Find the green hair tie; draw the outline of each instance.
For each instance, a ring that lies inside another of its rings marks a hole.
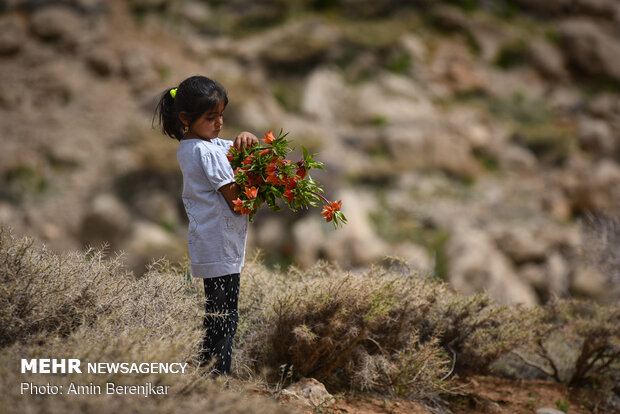
[[[179,88],[174,88],[169,91],[171,92],[169,92],[173,99],[176,97],[177,89]]]

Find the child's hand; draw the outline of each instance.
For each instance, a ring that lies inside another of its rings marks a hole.
[[[238,149],[250,147],[258,143],[258,138],[253,134],[247,131],[243,131],[235,138],[233,146]]]

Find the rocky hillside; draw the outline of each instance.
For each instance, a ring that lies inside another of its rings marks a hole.
[[[296,215],[261,212],[251,230],[249,248],[261,248],[267,262],[310,266],[319,258],[358,270],[389,255],[403,258],[423,272],[432,272],[465,293],[486,289],[502,302],[541,303],[553,296],[575,296],[607,301],[618,299],[617,275],[599,269],[587,249],[613,228],[620,201],[620,5],[616,0],[408,1],[320,0],[293,2],[270,0],[199,1],[7,0],[0,5],[0,122],[3,146],[0,156],[0,221],[22,234],[36,235],[56,251],[109,244],[111,251],[124,251],[132,267],[139,272],[154,258],[166,255],[173,261],[185,259],[186,218],[179,200],[181,179],[175,157],[176,143],[150,127],[157,95],[192,74],[204,74],[220,81],[230,93],[223,138],[231,138],[243,128],[260,135],[270,129],[289,131],[296,144],[306,146],[325,162],[328,173],[316,174],[333,199],[341,199],[350,224],[334,233],[316,211]],[[607,214],[595,222],[604,224],[589,230],[580,223],[590,214]]]

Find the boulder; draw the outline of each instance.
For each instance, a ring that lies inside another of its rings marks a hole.
[[[605,276],[595,266],[586,264],[579,264],[573,273],[570,288],[571,293],[575,296],[599,300],[603,299],[609,294],[609,285]]]
[[[288,70],[307,71],[324,62],[331,52],[335,50],[340,38],[340,31],[316,18],[310,18],[303,20],[297,20],[278,28],[268,31],[264,34],[255,36],[239,44],[239,53],[247,60],[260,60],[275,71],[282,70]]]
[[[584,171],[578,170],[574,172],[577,178],[577,184],[573,187],[568,189],[567,193],[573,205],[573,209],[579,212],[590,212],[611,210],[617,208],[620,197],[620,189],[618,185],[620,181],[620,165],[614,161],[609,159],[603,159],[590,167]]]
[[[533,231],[520,226],[506,226],[493,231],[492,236],[496,244],[502,252],[512,260],[516,264],[521,264],[527,262],[539,262],[544,261],[548,252],[548,246],[541,239],[537,238]]]
[[[548,280],[548,293],[550,297],[565,297],[568,295],[570,282],[569,279],[569,265],[562,255],[557,252],[553,252],[549,256],[545,263]]]
[[[182,242],[172,234],[166,231],[160,226],[154,223],[147,221],[138,221],[130,228],[131,232],[122,246],[126,254],[128,266],[137,274],[140,275],[146,271],[146,266],[161,258],[165,257],[172,262],[179,262],[185,259],[187,255],[187,244]]]
[[[102,76],[107,76],[117,74],[120,70],[119,58],[117,53],[110,48],[102,47],[96,47],[86,54],[86,60],[90,67],[98,74]]]
[[[574,6],[574,14],[588,15],[596,17],[614,20],[620,23],[620,4],[615,0],[576,0]]]
[[[158,79],[159,79],[151,53],[147,50],[138,48],[128,48],[122,52],[120,59],[122,73],[130,83],[133,89],[137,91],[143,90],[157,83]]]
[[[350,119],[354,121],[377,125],[400,125],[415,122],[420,119],[439,119],[440,114],[427,97],[425,92],[418,87],[409,79],[401,76],[385,75],[378,78],[376,82],[370,82],[364,83],[353,90],[351,100],[353,115]]]
[[[387,149],[394,161],[393,168],[397,170],[426,169],[437,169],[459,178],[470,178],[478,174],[480,169],[471,149],[470,142],[459,134],[446,129],[445,125],[434,119],[426,120],[420,119],[414,125],[387,127],[384,132]]]
[[[620,83],[620,41],[615,37],[605,31],[602,26],[593,21],[584,19],[572,19],[564,22],[559,25],[559,31],[565,45],[562,49],[566,55],[567,59],[581,70],[593,76],[606,76]]]
[[[5,56],[14,54],[19,51],[26,40],[26,28],[23,20],[14,15],[6,15],[1,17],[0,18],[0,26],[2,29],[0,32],[0,56]]]
[[[374,197],[370,194],[358,190],[344,189],[332,198],[336,200],[342,200],[342,210],[348,220],[347,224],[335,231],[330,223],[322,223],[326,229],[325,233],[329,232],[323,239],[324,252],[327,258],[345,267],[353,267],[364,266],[375,262],[384,257],[390,250],[389,246],[375,232],[369,217],[370,213],[377,208]]]
[[[551,81],[566,80],[570,77],[566,65],[565,58],[559,49],[550,43],[542,40],[537,40],[530,43],[530,48],[531,58],[533,63],[540,72]]]
[[[295,245],[295,262],[300,266],[304,268],[312,267],[321,256],[325,247],[325,238],[324,229],[319,218],[314,216],[308,215],[308,216],[296,222],[292,229],[292,233]]]
[[[510,144],[508,143],[498,151],[499,163],[502,169],[517,172],[535,172],[538,165],[538,162],[536,157],[531,150],[526,147],[520,145]]]
[[[315,408],[319,408],[328,407],[333,404],[335,400],[333,396],[327,392],[325,386],[314,378],[304,378],[282,390],[282,396],[292,399],[301,401],[304,405]]]
[[[108,244],[113,248],[118,248],[120,244],[130,231],[132,219],[131,215],[127,207],[113,194],[105,193],[95,197],[82,220],[79,236],[81,243],[95,247],[99,247],[103,244]]]
[[[75,46],[80,42],[81,38],[87,31],[88,26],[86,20],[74,9],[70,7],[61,5],[54,5],[38,9],[31,15],[31,28],[35,35],[45,40],[57,40],[64,44],[71,46]]]
[[[590,113],[596,117],[607,119],[612,118],[616,116],[620,116],[620,98],[617,94],[609,93],[601,93],[588,102],[588,109]]]
[[[536,414],[566,414],[566,412],[554,408],[544,407],[536,410]]]
[[[198,27],[207,24],[208,20],[212,17],[212,13],[210,9],[206,3],[199,1],[193,0],[184,2],[180,7],[179,13],[180,17],[194,25]]]
[[[491,236],[484,231],[464,222],[455,225],[448,244],[447,252],[450,263],[450,270],[448,276],[448,280],[455,289],[464,294],[472,294],[484,291],[501,303],[520,303],[534,306],[537,302],[537,297],[532,287],[520,279],[511,263],[494,244]]]
[[[578,122],[578,140],[581,147],[596,154],[606,156],[613,156],[619,144],[614,132],[609,124],[605,120],[584,116],[580,116]]]
[[[347,86],[341,73],[332,69],[320,68],[311,73],[305,84],[303,94],[301,105],[303,113],[312,117],[322,123],[332,123],[346,115],[341,111],[345,110],[352,101],[351,92]]]
[[[166,2],[166,0],[131,0],[128,2],[132,7],[137,8],[145,9],[152,8],[157,8],[165,6]]]
[[[573,6],[574,0],[548,0],[543,2],[535,0],[514,0],[514,4],[515,3],[525,8],[539,13],[546,14],[558,14],[566,12]]]
[[[422,246],[409,242],[402,242],[392,247],[391,254],[396,257],[402,259],[415,270],[422,274],[431,274],[434,270],[434,264],[432,259],[426,249]]]
[[[132,205],[140,215],[149,220],[171,228],[177,228],[180,224],[179,212],[174,198],[169,194],[160,190],[141,191],[132,198]]]
[[[547,292],[548,288],[548,282],[546,272],[544,266],[542,265],[531,263],[527,263],[520,267],[518,271],[519,277],[530,285],[535,288],[537,292]]]
[[[268,254],[280,252],[282,245],[288,241],[286,236],[287,232],[284,220],[280,217],[270,216],[256,223],[255,228],[255,236],[254,241],[259,249],[266,250],[267,255]]]

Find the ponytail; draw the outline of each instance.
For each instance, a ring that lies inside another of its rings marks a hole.
[[[157,122],[161,128],[161,132],[169,137],[180,141],[183,137],[183,125],[179,119],[178,112],[175,107],[175,97],[177,88],[171,88],[163,92],[156,107],[153,122],[157,117]]]

